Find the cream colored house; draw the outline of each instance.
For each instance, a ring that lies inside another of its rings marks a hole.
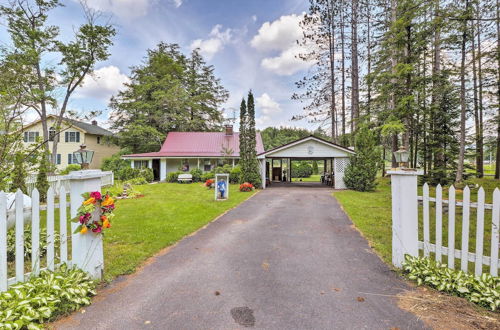
[[[96,169],[100,168],[103,159],[111,156],[120,151],[119,147],[108,142],[106,137],[110,137],[113,133],[97,125],[96,121],[88,123],[71,119],[64,119],[59,137],[57,156],[57,168],[60,170],[65,168],[70,164],[75,164],[75,159],[72,153],[80,149],[80,145],[86,145],[86,149],[94,151],[94,155],[91,163],[89,169]],[[37,142],[43,136],[42,129],[42,121],[38,120],[23,127],[23,142],[26,147]],[[52,142],[54,137],[57,133],[54,127],[56,116],[50,115],[47,119],[49,130],[49,150],[52,151]]]

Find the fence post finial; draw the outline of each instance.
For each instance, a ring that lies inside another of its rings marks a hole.
[[[406,253],[413,256],[418,256],[418,212],[417,189],[417,177],[423,172],[415,170],[404,170],[397,169],[386,172],[391,176],[392,208],[392,262],[395,267],[401,268]]]

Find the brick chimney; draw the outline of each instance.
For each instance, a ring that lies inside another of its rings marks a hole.
[[[231,125],[226,125],[225,128],[225,135],[228,136],[232,136],[233,134],[233,126]]]
[[[97,122],[98,121],[94,120],[90,123],[92,123],[92,125],[97,126]]]

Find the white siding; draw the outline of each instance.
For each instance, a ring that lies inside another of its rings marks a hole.
[[[344,157],[349,157],[350,153],[334,146],[314,140],[305,140],[305,141],[289,147],[266,154],[266,157],[276,157],[289,158],[287,157],[296,158],[321,158]]]

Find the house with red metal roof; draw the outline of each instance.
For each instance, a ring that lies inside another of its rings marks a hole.
[[[169,132],[160,150],[155,152],[124,155],[122,158],[130,160],[133,168],[152,168],[156,180],[164,181],[167,177],[167,173],[179,171],[189,172],[191,169],[198,168],[205,172],[209,172],[218,166],[229,164],[233,167],[238,164],[240,156],[239,141],[239,132],[233,132],[233,127],[228,125],[224,132]],[[258,155],[264,153],[264,148],[260,132],[256,132],[256,151]]]

